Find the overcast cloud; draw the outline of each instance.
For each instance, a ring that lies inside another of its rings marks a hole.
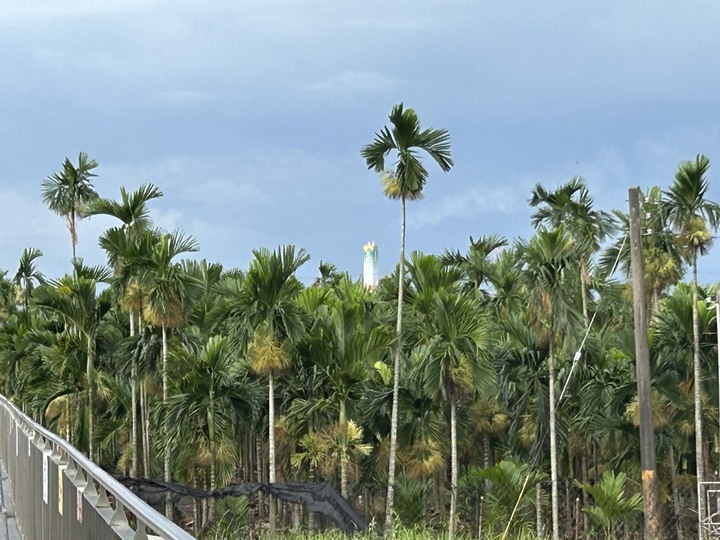
[[[50,213],[40,202],[40,182],[83,150],[100,163],[96,187],[103,197],[117,197],[121,185],[131,190],[148,181],[158,185],[166,196],[151,204],[156,224],[198,237],[201,257],[245,269],[255,248],[291,243],[308,250],[312,257],[300,276],[311,282],[322,259],[360,277],[363,243],[373,239],[379,246],[381,271],[391,271],[399,248],[399,204],[384,198],[376,175],[366,169],[358,150],[385,124],[392,105],[401,101],[416,109],[423,125],[450,130],[455,169],[443,175],[432,162],[424,200],[409,205],[408,248],[438,253],[447,248],[465,249],[470,235],[499,234],[512,238],[531,234],[527,200],[536,181],[552,188],[576,175],[584,176],[600,209],[625,208],[630,185],[669,187],[678,163],[704,152],[715,162],[710,173],[711,197],[720,202],[720,62],[720,4],[714,1],[615,1],[499,2],[461,0],[380,2],[284,1],[202,2],[159,0],[107,0],[61,1],[6,0],[0,4],[0,228],[0,268],[14,273],[23,247],[42,249],[41,270],[54,278],[69,269],[70,243],[63,219]],[[98,217],[80,223],[78,253],[93,265],[105,261],[96,238],[113,221]],[[720,246],[700,263],[700,279],[707,283],[720,281]]]

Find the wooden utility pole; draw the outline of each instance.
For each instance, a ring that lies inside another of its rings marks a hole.
[[[660,540],[660,533],[654,431],[652,420],[652,406],[647,328],[647,315],[644,288],[644,266],[642,254],[642,236],[639,215],[639,188],[629,188],[629,205],[630,213],[629,226],[634,314],[636,365],[639,412],[639,422],[644,513],[644,540]]]

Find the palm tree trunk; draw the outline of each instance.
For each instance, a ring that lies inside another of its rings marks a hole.
[[[482,540],[483,536],[483,523],[484,497],[479,494],[478,495],[477,522],[477,536],[478,540]]]
[[[589,465],[586,453],[584,449],[581,459],[581,482],[584,483],[588,482],[589,470]],[[587,535],[589,523],[588,522],[588,514],[582,511],[582,528],[583,538]],[[583,508],[589,507],[589,495],[587,490],[582,489],[582,500]]]
[[[257,480],[258,484],[263,482],[262,453],[263,453],[261,440],[256,435],[255,438],[256,470]],[[261,489],[257,492],[258,500],[258,516],[261,520],[264,516],[264,497]]]
[[[140,405],[141,413],[141,430],[143,449],[143,456],[144,474],[146,478],[150,478],[150,455],[149,432],[149,412],[147,390],[145,382],[143,381],[140,388],[141,396],[141,401]]]
[[[455,521],[457,494],[458,472],[457,443],[457,424],[456,397],[454,392],[451,392],[450,399],[450,417],[451,439],[451,492],[450,511],[448,531],[448,538],[451,540],[454,538],[455,526]]]
[[[694,412],[695,430],[696,470],[698,498],[698,518],[700,522],[704,519],[705,509],[705,497],[700,482],[704,481],[704,462],[702,428],[701,377],[699,323],[697,285],[697,248],[693,252],[692,264],[693,270],[692,305],[693,331],[693,356],[694,378],[694,396],[695,408]],[[701,528],[699,532],[699,538],[702,540],[704,536]]]
[[[77,242],[76,229],[76,213],[74,208],[73,208],[70,215],[69,224],[71,238],[72,250],[72,261],[76,261],[76,246]]]
[[[659,287],[656,286],[652,288],[651,299],[651,321],[655,322],[659,313],[660,305],[660,299],[661,291]]]
[[[487,431],[483,431],[482,436],[483,451],[483,455],[484,467],[489,468],[494,465],[494,461],[490,435]]]
[[[677,540],[684,540],[681,518],[680,501],[676,475],[676,466],[674,454],[674,447],[672,442],[671,442],[668,449],[668,462],[672,495],[674,513],[677,537]]]
[[[274,378],[271,370],[268,376],[268,397],[269,401],[268,416],[269,450],[268,452],[269,462],[269,483],[272,484],[276,482],[275,455],[275,435],[274,430],[275,426],[274,391]],[[269,505],[269,521],[270,531],[275,531],[276,511],[276,506],[274,498],[270,497],[268,501]]]
[[[163,407],[167,406],[168,393],[167,360],[167,329],[164,323],[161,327],[162,333],[162,381]],[[164,417],[163,421],[165,441],[164,462],[164,478],[165,482],[170,482],[171,478],[170,465],[170,455],[169,426],[166,413],[164,410]],[[165,502],[165,514],[168,519],[172,519],[172,503],[168,492]]]
[[[589,324],[588,308],[587,299],[587,286],[585,281],[585,277],[587,274],[587,264],[584,258],[581,262],[581,274],[580,278],[581,294],[581,298],[582,312],[583,320],[586,326]]]
[[[542,486],[539,481],[536,485],[536,525],[536,534],[539,539],[543,538],[544,534],[542,523]]]
[[[193,501],[193,532],[196,537],[201,529],[201,520],[200,503],[198,499],[194,498]],[[194,464],[192,465],[190,470],[192,481],[192,487],[197,488],[198,486],[197,477]]]
[[[398,285],[398,302],[396,332],[397,343],[394,358],[393,396],[391,416],[388,483],[386,505],[385,536],[392,536],[392,526],[395,478],[398,419],[398,410],[400,371],[400,362],[402,350],[402,323],[405,269],[405,239],[406,217],[406,198],[401,196],[401,234]]]
[[[348,499],[348,486],[347,469],[348,433],[348,428],[346,414],[346,404],[343,398],[340,403],[340,416],[339,421],[341,429],[343,433],[345,447],[342,455],[340,461],[341,494],[344,498]]]
[[[88,334],[87,341],[87,360],[86,367],[87,371],[88,397],[88,457],[92,462],[94,459],[94,392],[95,374],[94,357],[94,339]]]
[[[137,433],[138,429],[137,422],[138,409],[137,402],[137,363],[135,354],[133,354],[131,368],[131,401],[132,415],[131,428],[132,462],[130,476],[135,479],[138,474],[138,450]],[[130,335],[132,338],[135,334],[134,313],[131,309],[129,313],[130,327]]]
[[[216,468],[217,456],[215,436],[214,398],[214,391],[211,389],[210,398],[210,406],[208,410],[208,433],[211,457],[210,468],[209,488],[212,493],[216,488]],[[208,523],[213,521],[214,517],[215,505],[214,499],[212,498],[208,500]]]
[[[559,498],[558,493],[556,428],[555,392],[554,353],[552,341],[551,340],[549,347],[548,367],[549,373],[549,405],[550,427],[550,448],[551,470],[551,488],[552,512],[553,540],[559,540]]]

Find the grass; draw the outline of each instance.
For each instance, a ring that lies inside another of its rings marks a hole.
[[[339,531],[328,531],[311,534],[307,532],[300,531],[296,532],[289,531],[281,534],[275,534],[265,533],[259,536],[260,540],[275,540],[279,539],[286,540],[376,540],[383,538],[381,532],[372,532],[354,535],[346,535]],[[396,540],[434,540],[447,538],[447,533],[430,528],[420,527],[407,528],[403,527],[397,527],[393,539]],[[507,540],[539,540],[534,534],[529,533],[516,536],[508,535]],[[503,540],[503,535],[499,534],[492,536],[486,536],[486,540]],[[476,536],[455,535],[456,540],[469,540]]]

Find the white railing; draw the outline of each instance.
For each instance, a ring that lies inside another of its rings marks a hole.
[[[87,537],[96,540],[116,538],[140,540],[156,537],[168,539],[189,540],[193,537],[154,509],[63,439],[31,420],[6,398],[0,394],[0,458],[5,465],[12,486],[17,523],[25,539],[73,540]]]

